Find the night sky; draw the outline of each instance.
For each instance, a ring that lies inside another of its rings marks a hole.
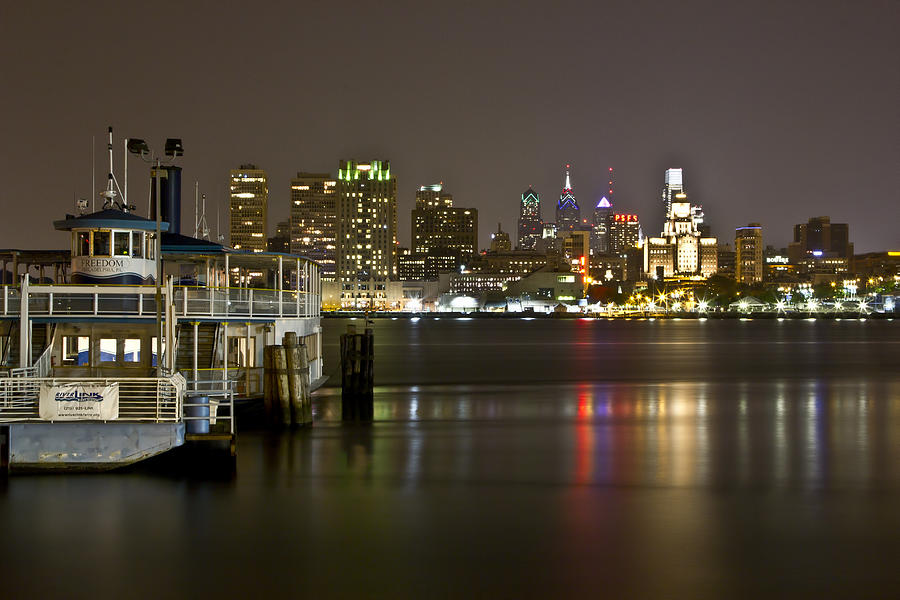
[[[184,139],[184,221],[192,228],[194,180],[209,197],[208,218],[215,231],[215,199],[222,206],[222,230],[227,231],[227,170],[249,161],[267,169],[270,179],[270,230],[288,214],[289,178],[298,170],[336,172],[339,158],[389,159],[399,182],[399,240],[409,244],[409,215],[417,186],[442,180],[458,206],[478,207],[482,247],[499,220],[514,233],[520,195],[531,183],[542,196],[545,219],[552,220],[568,161],[578,204],[590,210],[604,192],[607,167],[616,167],[616,210],[639,213],[645,234],[658,234],[664,217],[659,196],[666,167],[683,167],[689,198],[703,204],[714,234],[733,243],[734,227],[761,221],[766,243],[786,245],[793,225],[817,214],[848,223],[857,252],[900,248],[900,7],[897,0],[791,2],[444,2],[239,3],[4,2],[0,8],[2,206],[8,214],[0,223],[0,247],[50,248],[67,246],[65,234],[52,231],[51,221],[72,210],[73,195],[90,196],[90,136],[96,136],[98,186],[106,181],[105,131],[112,124],[118,136],[142,137],[160,149],[166,136]],[[146,210],[146,167],[132,159],[130,186],[140,213]],[[115,161],[121,163],[121,140],[117,140]]]

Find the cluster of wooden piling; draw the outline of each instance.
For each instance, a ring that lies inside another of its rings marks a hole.
[[[306,346],[298,342],[296,332],[285,332],[282,345],[266,346],[264,350],[264,400],[266,414],[270,424],[278,426],[301,425],[310,425],[312,421],[312,412],[310,390],[309,364]]]
[[[342,379],[342,419],[347,420],[369,420],[373,419],[374,377],[374,336],[372,328],[367,328],[363,334],[356,333],[355,327],[350,325],[347,333],[341,335],[340,344]]]

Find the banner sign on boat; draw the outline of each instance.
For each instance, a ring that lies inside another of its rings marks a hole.
[[[41,419],[57,421],[84,420],[114,420],[118,418],[119,390],[117,382],[106,385],[90,385],[74,383],[58,383],[54,385],[42,383],[40,390],[39,415]]]

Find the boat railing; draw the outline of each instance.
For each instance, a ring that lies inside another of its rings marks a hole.
[[[235,380],[198,379],[200,380],[187,380],[183,404],[184,410],[184,422],[209,420],[210,426],[215,428],[219,422],[224,423],[225,432],[234,435],[235,431],[235,415],[234,410]],[[208,406],[208,416],[205,410]]]
[[[316,317],[320,315],[321,295],[313,291],[194,286],[174,286],[171,300],[176,317],[219,318],[289,318]],[[51,316],[61,315],[86,317],[133,316],[142,317],[156,317],[156,286],[97,285],[59,285],[29,284],[27,290],[29,316]],[[11,285],[3,285],[1,307],[3,316],[14,316],[22,313],[21,288]],[[166,295],[166,287],[161,290]]]
[[[21,422],[49,422],[40,416],[41,394],[60,386],[75,385],[89,387],[118,388],[118,415],[114,422],[147,422],[154,423],[179,422],[183,417],[183,402],[185,391],[185,380],[179,373],[169,377],[123,377],[71,378],[22,376],[0,377],[0,423]],[[12,369],[13,375],[22,369]]]

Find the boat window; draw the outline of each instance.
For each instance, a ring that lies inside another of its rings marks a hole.
[[[100,354],[99,361],[102,363],[114,363],[117,358],[117,338],[100,338]]]
[[[155,259],[156,239],[156,235],[153,233],[149,233],[147,236],[147,259],[153,260]]]
[[[236,337],[228,339],[229,345],[229,366],[234,367],[256,367],[256,338],[250,338],[250,352],[247,351],[247,339],[243,337]]]
[[[93,234],[93,256],[110,256],[110,231],[95,231]]]
[[[143,255],[143,236],[141,232],[132,232],[131,237],[132,241],[132,245],[131,256],[135,258],[141,258]]]
[[[138,338],[127,338],[123,340],[124,351],[123,349],[123,361],[127,363],[136,363],[140,362],[141,352],[141,340]]]
[[[89,365],[89,337],[85,336],[64,336],[62,342],[63,364],[74,366]]]
[[[90,232],[78,232],[76,236],[76,246],[75,250],[77,256],[90,256]]]
[[[113,240],[114,256],[129,256],[130,252],[129,242],[130,244],[130,232],[117,232],[113,232]]]

